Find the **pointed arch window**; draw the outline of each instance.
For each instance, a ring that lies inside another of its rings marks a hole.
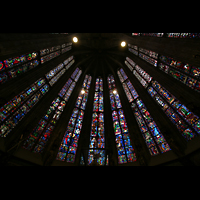
[[[48,92],[50,88],[49,84],[51,85],[55,83],[63,73],[63,71],[61,74],[59,73],[54,77],[47,83],[45,77],[42,77],[36,81],[31,85],[23,91],[17,95],[3,106],[0,109],[0,137],[6,137],[25,116],[33,107],[34,105],[38,103],[41,98]],[[56,67],[56,74],[61,69],[60,73],[63,69],[63,63],[60,64],[60,65]],[[75,61],[73,60],[67,65],[71,65],[72,61]],[[54,78],[54,80],[51,84],[51,82]],[[49,73],[52,71],[51,69]]]
[[[156,67],[157,67],[158,64],[158,68],[171,76],[189,87],[194,90],[198,92],[200,92],[200,67],[193,66],[187,63],[182,62],[175,59],[171,57],[163,55],[159,55],[159,54],[150,50],[144,49],[140,47],[139,48],[139,57]],[[129,47],[129,51],[137,55],[136,53],[137,51],[130,48]],[[131,68],[130,64],[126,61],[125,60],[126,65]],[[134,46],[129,44],[128,44],[130,46]]]
[[[153,81],[152,83],[152,87],[149,87],[147,91],[148,91],[152,98],[159,104],[162,109],[172,122],[176,125],[177,129],[181,132],[182,136],[187,140],[191,140],[193,138],[198,134],[200,134],[200,121],[199,117],[192,112],[173,95],[162,86],[157,81]]]
[[[50,137],[53,131],[58,120],[59,120],[62,113],[63,112],[69,97],[66,99],[66,95],[70,92],[71,95],[71,93],[75,85],[75,81],[73,81],[70,77],[68,80],[60,91],[58,95],[52,102],[49,108],[44,115],[40,120],[37,125],[32,131],[25,142],[24,143],[22,147],[35,153],[42,153],[44,148]],[[78,75],[78,70],[77,73]]]
[[[129,133],[128,128],[124,114],[119,96],[119,95],[116,88],[115,83],[114,77],[111,75],[109,75],[107,79],[109,88],[110,100],[112,112],[113,125],[115,136],[116,146],[118,154],[118,163],[121,164],[129,162],[133,162],[136,161],[136,155],[133,148]]]
[[[188,86],[193,89],[199,92],[200,90],[200,67],[192,66],[186,63],[184,63],[180,61],[178,61],[173,58],[168,56],[160,55],[159,58],[160,63],[159,65],[159,69],[170,75],[174,78],[180,81]]]
[[[157,81],[152,79],[148,85],[147,90],[150,95],[157,103],[161,108],[167,116],[177,128],[184,138],[188,141],[192,139],[199,134],[200,134],[200,121],[199,117],[192,112],[184,105],[172,94],[168,91],[160,84]],[[129,62],[130,62],[131,58],[128,58]],[[132,67],[135,68],[135,66]]]
[[[23,73],[24,73],[34,68],[39,65],[40,61],[37,59],[36,59],[38,56],[38,52],[31,52],[33,53],[29,53],[15,57],[0,61],[0,84],[4,83],[11,79],[16,77]]]
[[[104,114],[103,95],[103,81],[101,77],[97,78],[96,77],[95,90],[93,107],[92,121],[91,125],[90,140],[88,155],[88,163],[89,165],[94,162],[97,162],[98,165],[105,165],[106,163],[106,158],[105,143],[104,124]]]
[[[0,132],[0,136],[2,137],[6,137],[25,116],[42,97],[44,95],[49,91],[49,86],[46,82],[44,78],[41,78],[38,80],[30,86],[23,91],[17,95],[3,106],[0,109],[0,117],[1,121]]]
[[[131,103],[131,107],[135,116],[137,122],[143,137],[145,141],[151,155],[157,155],[157,154],[166,152],[170,150],[170,148],[164,137],[155,122],[151,116],[149,112],[137,93],[137,92],[133,86],[129,79],[126,79],[126,81],[122,81],[124,79],[120,79],[120,81],[121,81],[123,85],[127,85],[130,87],[123,87],[127,97],[130,103]],[[124,75],[122,73],[121,76],[126,76],[128,78],[125,72]],[[120,73],[121,70],[117,71]]]
[[[78,146],[78,142],[82,127],[82,125],[84,114],[84,110],[85,110],[89,92],[91,82],[92,78],[90,75],[86,75],[84,80],[83,83],[82,88],[75,104],[75,108],[73,110],[72,114],[68,123],[67,129],[65,133],[59,148],[57,155],[56,160],[64,161],[74,163]]]

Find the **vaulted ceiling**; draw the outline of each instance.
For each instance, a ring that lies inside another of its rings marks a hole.
[[[120,63],[124,62],[125,58],[125,51],[127,47],[122,48],[120,44],[127,37],[125,34],[121,33],[74,33],[70,35],[71,39],[75,36],[78,38],[78,42],[73,44],[73,55],[75,56],[76,62],[81,62],[80,66],[81,66],[83,70],[87,70],[87,73],[96,74],[97,76],[102,74],[103,73],[107,74],[112,73],[113,69],[118,68]]]

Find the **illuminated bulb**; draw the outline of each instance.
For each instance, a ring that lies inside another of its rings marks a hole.
[[[113,90],[113,93],[116,94],[118,92],[115,90]]]
[[[81,92],[81,94],[84,94],[85,92],[86,91],[82,89]]]
[[[73,40],[76,44],[78,42],[78,38],[77,37],[73,37]]]
[[[124,40],[122,43],[121,41],[121,46],[124,47],[126,46],[126,42]]]

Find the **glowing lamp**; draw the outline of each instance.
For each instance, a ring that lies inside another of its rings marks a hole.
[[[77,37],[73,37],[73,42],[77,43],[78,42],[78,38]]]
[[[126,46],[126,42],[124,41],[122,41],[121,44],[122,47],[125,47]]]

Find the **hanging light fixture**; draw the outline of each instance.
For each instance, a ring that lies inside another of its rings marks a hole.
[[[122,41],[121,44],[122,47],[125,47],[126,46],[126,42],[124,41]]]
[[[73,37],[73,42],[77,43],[78,42],[78,38],[77,37]]]

